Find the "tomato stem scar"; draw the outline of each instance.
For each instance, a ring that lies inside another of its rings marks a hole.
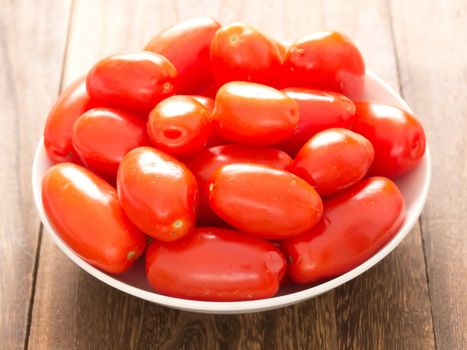
[[[173,87],[172,83],[168,82],[165,82],[163,85],[163,92],[166,93],[170,92],[171,91]]]

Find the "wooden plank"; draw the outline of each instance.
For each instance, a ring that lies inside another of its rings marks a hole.
[[[466,349],[467,343],[467,201],[467,145],[466,141],[467,125],[466,113],[467,107],[467,75],[465,35],[467,31],[467,9],[465,1],[406,1],[394,0],[392,6],[394,28],[403,92],[406,99],[412,105],[425,126],[433,159],[433,179],[430,196],[422,217],[422,228],[426,257],[435,333],[438,349]]]
[[[1,104],[0,123],[2,131],[0,139],[0,191],[2,198],[0,205],[0,330],[1,348],[6,349],[23,348],[27,334],[31,296],[34,290],[35,266],[38,243],[40,239],[38,218],[34,206],[31,193],[31,166],[34,150],[40,134],[44,118],[59,88],[69,14],[69,2],[57,0],[50,1],[42,0],[29,3],[18,1],[2,1],[0,3],[0,98]]]
[[[336,290],[336,307],[338,338],[338,349],[434,349],[434,342],[423,251],[418,224],[409,235],[393,253],[370,271]],[[397,90],[399,86],[398,75],[391,30],[391,20],[388,6],[385,1],[355,0],[346,2],[344,11],[341,1],[326,1],[324,11],[324,27],[329,28],[338,28],[353,38],[359,46],[366,60],[367,68],[376,73]]]
[[[398,348],[434,348],[429,305],[419,230],[418,226],[393,254],[365,275],[333,292],[299,305],[266,313],[237,316],[212,316],[175,311],[129,297],[102,284],[77,268],[45,237],[40,257],[38,286],[32,318],[31,335],[29,345],[33,348],[165,348],[207,348],[211,349],[240,348],[279,348],[292,349],[305,347],[322,349],[379,347]],[[340,29],[356,39],[363,51],[370,68],[394,86],[399,86],[390,31],[389,13],[384,2],[356,1],[346,4],[345,11],[335,2],[290,1],[265,5],[263,1],[162,1],[158,2],[142,1],[129,2],[108,0],[99,2],[81,1],[76,3],[65,74],[66,82],[86,72],[97,58],[118,51],[125,51],[139,48],[156,32],[169,24],[198,15],[211,15],[225,22],[240,19],[256,26],[268,34],[291,40],[321,28],[324,19],[325,27]]]

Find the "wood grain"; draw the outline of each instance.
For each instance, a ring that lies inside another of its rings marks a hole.
[[[431,349],[435,347],[433,335],[429,295],[427,285],[422,244],[419,225],[418,224],[395,251],[373,269],[336,290],[336,310],[338,337],[338,349]],[[324,26],[328,28],[338,28],[353,38],[359,46],[366,60],[367,68],[375,72],[397,90],[399,90],[398,74],[391,29],[391,18],[388,5],[382,1],[346,1],[347,12],[342,10],[342,1],[326,1],[324,9]]]
[[[394,29],[404,98],[411,104],[426,128],[433,160],[433,179],[429,199],[422,217],[422,229],[425,247],[436,340],[439,349],[467,349],[467,170],[467,120],[466,116],[467,104],[467,47],[464,43],[467,30],[467,5],[465,1],[433,1],[427,2],[394,0],[392,6]]]
[[[41,131],[44,118],[59,88],[60,77],[66,38],[69,9],[69,1],[35,1],[29,4],[22,2],[1,0],[0,5],[0,122],[2,133],[0,139],[0,191],[2,198],[0,205],[0,330],[1,348],[6,349],[23,348],[27,334],[31,296],[33,289],[34,269],[38,244],[40,239],[39,224],[32,198],[30,181],[32,156]],[[49,13],[49,7],[53,7],[55,12]]]

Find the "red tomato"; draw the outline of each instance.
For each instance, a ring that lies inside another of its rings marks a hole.
[[[207,228],[196,228],[193,233],[176,242],[164,243],[155,241],[148,249],[146,256],[146,275],[152,287],[160,293],[175,297],[203,300],[220,301],[234,301],[266,298],[274,296],[279,289],[286,267],[286,263],[283,255],[280,250],[268,242],[230,230],[205,227]]]
[[[42,199],[45,211],[53,227],[63,240],[82,258],[89,263],[109,273],[121,273],[127,270],[143,252],[146,244],[146,236],[132,224],[123,212],[118,201],[116,190],[106,182],[83,167],[70,163],[62,163],[54,166],[45,173],[42,180]]]
[[[117,186],[119,198],[122,208],[135,225],[147,234],[161,241],[172,241],[187,235],[194,227],[196,215],[198,196],[198,188],[195,177],[185,166],[174,158],[158,150],[148,147],[140,147],[129,152],[120,163],[117,176]]]
[[[139,116],[127,111],[117,109],[101,108],[96,108],[86,112],[76,120],[73,130],[73,145],[83,162],[87,167],[108,178],[113,179],[116,177],[118,166],[124,155],[134,148],[148,144],[145,121]]]
[[[221,134],[218,126],[216,122],[213,120],[213,127],[211,131],[207,145],[207,147],[211,147],[215,146],[222,145],[229,143],[228,141],[223,138]],[[212,98],[204,96],[196,95],[191,95],[191,97],[201,103],[208,109],[210,114],[212,114],[215,106],[214,100]]]
[[[306,232],[318,222],[322,214],[322,201],[314,188],[300,178],[286,171],[260,165],[248,164],[230,164],[217,169],[208,181],[209,197],[209,203],[214,212],[231,225],[242,231],[262,238],[275,239],[285,239]]]
[[[233,81],[247,81],[260,83],[270,85],[274,85],[278,83],[277,74],[280,70],[281,64],[281,57],[275,41],[270,39],[252,27],[242,23],[237,22],[226,26],[224,26],[216,32],[211,44],[211,67],[215,80],[221,84]]]
[[[327,196],[340,191],[352,185],[362,179],[367,172],[374,158],[374,151],[371,143],[364,137],[349,130],[336,128],[320,132],[311,138],[300,150],[292,163],[287,170],[304,179],[315,188],[318,193],[322,196]]]
[[[200,17],[187,20],[172,26],[163,31],[157,35],[146,45],[145,50],[160,54],[170,60],[178,71],[177,84],[177,88],[178,92],[188,94],[195,93],[206,86],[211,82],[212,78],[210,71],[210,46],[213,36],[220,27],[220,24],[214,19],[207,17]]]
[[[188,96],[181,96],[177,95],[166,99],[158,104],[150,113],[147,127],[147,131],[150,139],[154,146],[159,149],[170,154],[178,156],[188,156],[200,151],[207,143],[213,126],[211,116],[207,108],[193,98]]]
[[[67,89],[63,90],[50,111],[47,119],[44,131],[44,144],[48,157],[55,162],[65,162],[69,161],[77,163],[81,163],[80,159],[72,144],[72,137],[73,125],[77,118],[86,111],[92,108],[92,104],[86,89],[85,76],[73,82]]]
[[[282,91],[297,102],[300,116],[298,125],[293,134],[281,143],[279,147],[294,156],[302,146],[314,135],[318,132],[331,128],[350,128],[354,119],[355,111],[355,106],[353,102],[343,95],[336,93],[305,89],[306,88],[289,88]]]
[[[219,168],[224,165],[239,163],[249,163],[260,164],[283,170],[292,163],[292,159],[285,153],[279,150],[266,147],[229,144],[210,148],[202,151],[186,162],[187,167],[191,170],[197,179],[199,190],[198,224],[219,224],[220,220],[210,208],[208,199],[209,195],[208,182],[211,175]]]
[[[284,62],[285,57],[288,50],[291,45],[291,43],[287,41],[281,40],[277,40],[276,43],[276,45],[280,54],[281,62]]]
[[[91,70],[88,75],[86,83],[88,92],[91,97],[97,101],[108,104],[110,106],[126,108],[146,112],[150,111],[158,102],[176,93],[174,84],[177,74],[176,70],[170,62],[163,56],[148,52],[137,52],[113,55],[99,61]]]
[[[214,99],[206,96],[196,95],[190,95],[189,97],[193,98],[207,108],[210,114],[212,114],[213,111],[215,106],[215,102]]]
[[[214,112],[214,118],[218,123],[222,136],[226,139],[238,143],[257,145],[269,145],[282,141],[293,133],[299,122],[299,113],[297,103],[292,99],[280,91],[268,86],[253,83],[241,82],[232,82],[224,85],[218,92],[216,98],[216,106]]]
[[[375,152],[375,159],[369,171],[372,175],[378,175],[390,177],[398,177],[412,170],[418,165],[424,154],[426,145],[425,134],[422,126],[414,116],[407,112],[395,107],[377,103],[367,102],[356,102],[357,110],[353,130],[367,138],[373,145]]]
[[[389,241],[397,231],[404,220],[405,212],[404,200],[397,186],[387,178],[374,177],[362,181],[342,193],[324,201],[324,210],[322,220],[308,232],[293,238],[283,241],[282,246],[284,252],[288,258],[289,265],[288,270],[289,275],[296,283],[306,283],[320,280],[340,275],[351,270],[368,259]]]
[[[197,95],[207,96],[208,97],[215,98],[216,95],[218,90],[221,86],[223,84],[216,83],[218,82],[214,82],[207,86],[207,87],[196,92]]]
[[[286,55],[284,65],[284,78],[289,86],[298,86],[316,89],[333,91],[342,93],[352,98],[359,98],[363,92],[364,84],[365,67],[363,59],[359,51],[349,38],[337,32],[318,32],[302,39],[292,44]]]

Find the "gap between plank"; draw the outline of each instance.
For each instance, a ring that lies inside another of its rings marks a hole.
[[[24,344],[24,350],[28,349],[30,331],[32,318],[33,305],[36,287],[36,283],[38,270],[40,250],[42,238],[43,230],[43,226],[41,222],[39,229],[37,245],[35,250],[36,254],[34,262],[34,266],[33,270],[31,292],[29,301],[28,305],[28,309],[26,329]]]
[[[428,269],[428,265],[426,253],[426,249],[424,236],[423,231],[423,218],[422,220],[423,211],[417,220],[419,227],[422,244],[423,257],[424,261],[426,282],[427,286],[428,298],[430,305],[430,312],[432,327],[432,332],[434,341],[435,349],[438,349],[436,332],[435,331],[435,326],[433,310],[433,306],[431,292]],[[393,43],[393,47],[395,56],[396,69],[398,81],[400,95],[404,98],[404,89],[401,78],[401,74],[399,57],[395,37],[395,31],[393,21],[393,16],[392,11],[391,0],[386,0],[386,4],[387,6],[390,23],[390,28],[391,38]]]
[[[32,322],[32,315],[35,296],[36,287],[37,283],[37,277],[40,257],[40,253],[42,244],[43,231],[44,229],[41,221],[38,232],[38,239],[35,251],[36,256],[35,256],[32,280],[31,292],[29,301],[27,318],[26,331],[24,341],[24,345],[23,349],[27,350],[29,346],[29,341],[30,333]],[[64,81],[65,69],[66,64],[68,55],[68,48],[70,39],[70,35],[72,24],[72,16],[74,8],[75,0],[70,0],[70,7],[68,13],[68,18],[67,31],[65,39],[66,40],[64,50],[63,56],[62,67],[60,74],[59,89],[58,87],[57,96],[59,95],[63,88]]]

